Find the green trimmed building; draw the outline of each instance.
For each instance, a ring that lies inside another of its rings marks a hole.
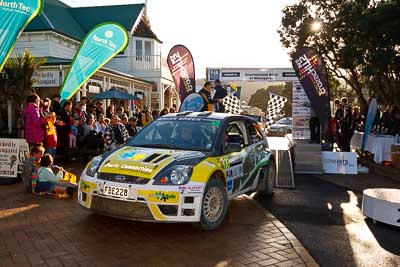
[[[162,108],[166,106],[170,107],[178,101],[177,95],[173,81],[165,59],[161,55],[161,49],[162,43],[152,30],[146,12],[146,8],[144,4],[86,7],[71,7],[58,0],[46,0],[43,12],[30,23],[20,37],[14,50],[14,56],[28,49],[36,57],[47,57],[47,62],[37,75],[41,79],[34,86],[39,89],[40,94],[44,96],[51,96],[58,92],[75,54],[86,34],[97,24],[110,21],[119,23],[124,26],[130,34],[130,43],[126,50],[115,57],[103,68],[94,75],[90,79],[75,96],[78,101],[82,96],[89,96],[109,89],[113,87],[117,87],[137,96],[140,100],[134,104],[140,107]]]

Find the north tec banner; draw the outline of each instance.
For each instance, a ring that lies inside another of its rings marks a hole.
[[[61,90],[60,95],[63,100],[71,98],[87,80],[116,55],[125,50],[129,41],[129,37],[126,29],[122,25],[115,23],[104,23],[98,25],[88,33],[75,56]]]
[[[173,77],[174,81],[176,87],[179,92],[180,101],[183,102],[187,95],[191,93],[195,92],[195,71],[193,58],[189,50],[185,46],[181,45],[176,45],[170,51],[167,60],[169,68]]]
[[[294,55],[292,63],[299,79],[310,101],[311,105],[318,117],[320,123],[322,127],[323,139],[328,145],[330,142],[330,102],[328,77],[324,62],[315,49],[311,48],[301,48]]]
[[[36,17],[42,11],[43,7],[43,0],[24,0],[14,1],[0,0],[0,72],[1,72],[7,60],[11,53],[19,35],[22,32],[32,19]]]

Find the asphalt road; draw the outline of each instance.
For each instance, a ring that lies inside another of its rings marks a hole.
[[[296,189],[276,189],[273,198],[255,196],[256,200],[275,215],[301,242],[318,263],[322,266],[400,266],[400,228],[379,223],[373,224],[371,220],[364,217],[361,212],[362,196],[349,190],[311,176],[296,176]]]

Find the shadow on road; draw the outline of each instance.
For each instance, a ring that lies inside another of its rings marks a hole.
[[[351,199],[351,195],[347,191],[320,180],[312,176],[301,175],[296,177],[296,188],[292,190],[284,189],[277,189],[273,197],[263,197],[256,195],[256,200],[275,215],[302,243],[305,247],[321,266],[352,266],[357,265],[353,256],[353,249],[351,245],[350,238],[346,228],[347,224],[354,222],[356,219],[344,212],[352,201],[355,206],[361,206],[357,197]]]
[[[397,227],[390,225],[378,222],[377,221],[375,225],[371,219],[367,218],[365,222],[372,233],[381,247],[387,251],[398,256],[400,256],[400,229]]]

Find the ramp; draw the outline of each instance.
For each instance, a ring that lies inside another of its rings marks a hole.
[[[294,175],[292,162],[291,151],[292,146],[290,140],[286,137],[267,137],[268,145],[269,143],[269,148],[275,157],[277,174],[276,181],[276,187],[287,188],[295,188]]]

